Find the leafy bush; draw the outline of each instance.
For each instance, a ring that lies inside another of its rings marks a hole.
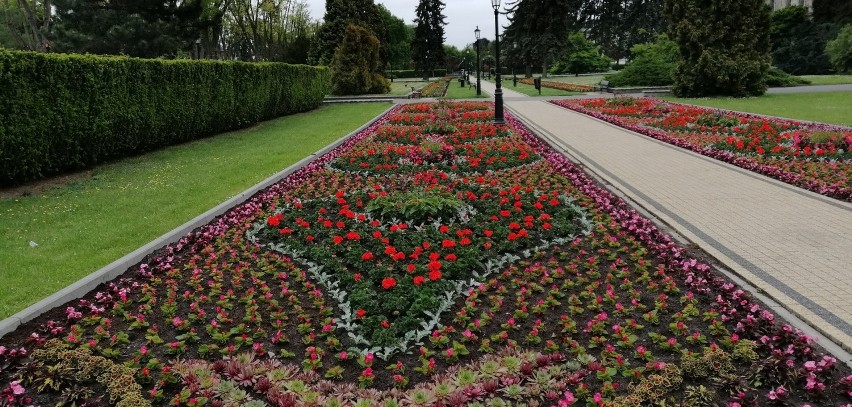
[[[577,74],[595,72],[604,72],[608,70],[611,62],[610,58],[601,55],[599,47],[587,39],[582,32],[571,33],[568,39],[568,48],[565,55],[557,61],[549,71],[554,74],[564,73]]]
[[[829,42],[826,46],[826,51],[829,56],[831,62],[839,72],[852,72],[852,24],[847,25],[841,30],[836,39]]]
[[[768,72],[766,78],[766,84],[770,87],[789,87],[807,85],[811,83],[809,80],[799,77],[791,75],[784,71],[776,67],[771,67]]]
[[[332,74],[332,94],[339,95],[381,94],[390,92],[390,82],[380,74],[378,69],[380,60],[379,51],[380,44],[376,36],[366,29],[350,23],[347,27],[341,46],[337,49],[331,66]]]
[[[638,44],[630,49],[635,58],[622,70],[606,77],[612,87],[635,86],[665,86],[673,84],[676,65],[680,58],[678,51],[677,44],[665,35],[659,35],[654,43]]]
[[[85,55],[47,54],[0,50],[0,185],[16,184],[67,171],[74,170],[231,130],[283,115],[313,109],[320,105],[328,87],[328,71],[324,68],[281,64],[175,60],[153,60]]]
[[[669,21],[669,29],[678,45],[682,59],[676,70],[673,94],[683,97],[694,97],[724,95],[739,97],[762,95],[767,89],[765,77],[770,65],[769,42],[769,8],[763,0],[666,0],[666,15]]]

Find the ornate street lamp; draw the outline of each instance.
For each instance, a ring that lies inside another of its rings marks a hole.
[[[476,57],[477,55],[476,64],[477,64],[476,69],[476,94],[478,97],[481,96],[480,70],[481,65],[480,64],[480,52],[479,47],[481,31],[477,26],[474,32],[476,40]]]
[[[499,28],[499,23],[498,19],[500,4],[501,0],[491,0],[492,6],[494,10],[495,26],[495,52],[496,76],[495,80],[496,84],[495,95],[495,108],[494,125],[504,125],[505,121],[503,111],[503,93],[501,85],[500,64]]]

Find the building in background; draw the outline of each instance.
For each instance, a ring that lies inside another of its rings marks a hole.
[[[809,9],[809,10],[813,10],[813,0],[766,0],[766,3],[772,6],[773,10],[777,10],[783,8],[791,6],[803,6]]]

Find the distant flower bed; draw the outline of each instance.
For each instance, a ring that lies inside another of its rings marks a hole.
[[[431,82],[424,87],[421,91],[422,97],[441,97],[445,96],[451,80],[452,80],[452,77],[445,77],[438,80]]]
[[[592,92],[596,90],[594,86],[569,83],[558,82],[552,81],[543,81],[541,82],[541,86],[544,87],[562,90],[572,92]],[[518,82],[528,85],[534,85],[534,82],[532,78],[524,78]]]
[[[558,105],[572,109],[669,143],[739,166],[824,195],[852,202],[852,129],[842,127],[801,122],[671,103],[653,99],[614,98],[576,101],[553,101]]]
[[[366,130],[216,220],[155,253],[122,276],[80,300],[63,305],[3,338],[0,347],[0,405],[239,406],[633,406],[660,403],[690,405],[840,405],[852,401],[851,371],[815,347],[810,338],[786,324],[682,248],[508,115],[509,126],[493,126],[491,103],[436,103],[400,106]]]

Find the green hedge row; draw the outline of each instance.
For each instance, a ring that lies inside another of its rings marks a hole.
[[[310,110],[320,105],[329,87],[330,79],[326,68],[270,63],[251,63],[177,60],[152,60],[84,55],[45,54],[0,50],[0,186],[12,185],[72,170],[251,125],[260,121],[288,114]]]

